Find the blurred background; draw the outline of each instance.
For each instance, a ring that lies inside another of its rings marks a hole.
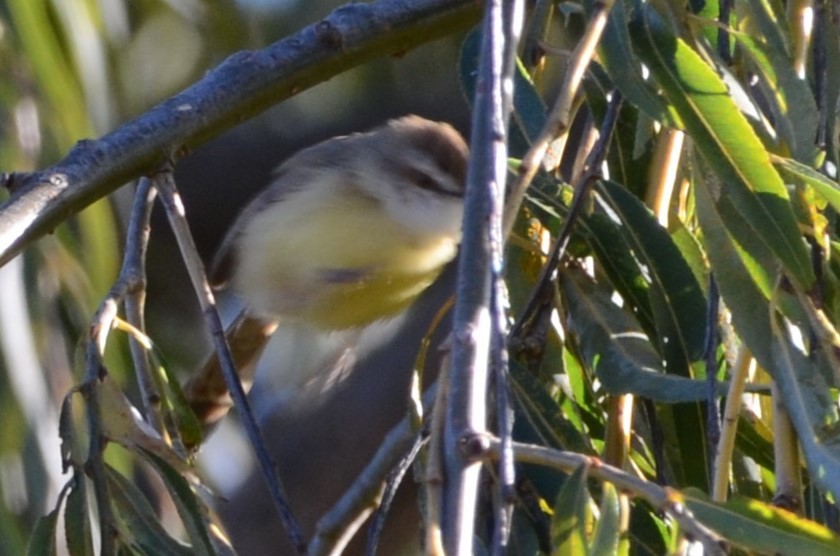
[[[80,139],[100,136],[184,88],[235,51],[262,47],[322,18],[344,2],[276,0],[0,0],[0,172],[24,172],[54,164]],[[118,273],[125,221],[133,195],[129,184],[107,200],[94,205],[28,249],[23,255],[0,270],[0,465],[0,554],[21,555],[37,518],[53,509],[58,492],[67,479],[61,475],[57,412],[67,391],[82,378],[80,347],[92,315]],[[272,169],[289,154],[329,136],[368,129],[391,117],[412,113],[451,122],[465,133],[470,114],[456,75],[460,37],[451,37],[396,58],[383,59],[348,72],[305,92],[195,150],[179,164],[176,176],[201,255],[208,261],[239,207],[268,180]],[[409,369],[437,302],[417,311],[404,330],[394,332],[397,350],[382,349],[333,397],[334,402],[291,414],[277,414],[267,433],[301,520],[307,528],[356,474],[390,425],[404,413]],[[184,378],[209,354],[209,343],[189,283],[162,213],[155,211],[149,254],[147,329],[171,368]],[[268,501],[263,501],[261,479],[248,481],[250,449],[236,438],[235,424],[227,424],[201,453],[211,482],[227,500],[216,504],[243,554],[278,553],[279,525]],[[133,381],[125,337],[113,333],[106,360],[108,371],[131,395]],[[117,467],[131,476],[134,472],[126,455],[110,454]],[[385,366],[395,370],[384,379],[365,371]],[[447,294],[445,283],[432,296],[438,301]],[[416,511],[403,518],[414,525]]]

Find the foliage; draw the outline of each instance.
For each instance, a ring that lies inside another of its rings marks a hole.
[[[553,168],[542,168],[528,191],[507,248],[506,277],[512,303],[509,385],[515,407],[515,441],[590,457],[581,464],[552,465],[536,457],[519,464],[510,554],[686,553],[695,526],[747,553],[832,554],[840,550],[836,501],[840,496],[837,395],[840,304],[837,217],[840,201],[837,99],[840,86],[840,33],[828,3],[816,3],[813,30],[800,28],[796,14],[806,3],[741,0],[722,24],[716,19],[723,3],[689,4],[619,0],[611,9],[581,91],[559,90],[578,99]],[[9,278],[1,303],[20,312],[0,319],[2,358],[0,491],[6,503],[0,514],[3,553],[51,554],[62,537],[73,554],[92,554],[96,528],[88,486],[110,500],[108,520],[121,554],[225,553],[229,551],[203,498],[187,447],[195,444],[196,426],[168,364],[141,333],[115,319],[110,321],[143,345],[162,395],[159,433],[151,432],[122,390],[130,360],[124,344],[109,350],[101,368],[85,368],[72,348],[116,277],[118,245],[114,213],[104,201],[90,208],[26,254],[26,280]],[[0,13],[0,23],[15,32],[0,39],[0,63],[15,69],[0,85],[0,117],[17,131],[1,137],[0,167],[28,170],[68,149],[72,141],[103,130],[192,79],[203,45],[216,44],[219,53],[239,45],[224,31],[222,10],[195,27],[162,6],[148,9],[143,25],[163,25],[161,17],[189,29],[195,65],[158,72],[153,91],[142,95],[111,75],[126,75],[133,47],[141,48],[142,24],[116,37],[88,2],[64,11],[45,2],[10,0]],[[510,144],[511,182],[550,116],[567,64],[563,47],[574,46],[606,3],[535,2],[520,52]],[[156,476],[179,515],[176,535],[132,480],[134,473]],[[571,220],[572,234],[546,301],[538,277],[549,258],[548,247]],[[475,30],[462,42],[459,72],[468,99],[474,93],[480,36]],[[598,174],[580,212],[572,207],[573,189],[584,187],[587,171]],[[87,452],[100,436],[109,446],[98,470]],[[94,68],[77,34],[94,28]],[[599,143],[605,150],[603,165],[586,169],[584,159]],[[23,480],[38,484],[23,501],[11,488]],[[88,413],[109,414],[90,436]],[[490,547],[494,532],[487,529],[478,541]],[[60,429],[62,447],[46,440]],[[60,453],[70,473],[55,469]],[[69,13],[88,18],[70,25]]]

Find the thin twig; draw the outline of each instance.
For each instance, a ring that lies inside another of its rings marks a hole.
[[[731,373],[729,391],[727,392],[720,436],[714,461],[712,495],[712,500],[725,503],[728,493],[731,461],[735,443],[739,416],[743,402],[743,397],[747,380],[755,362],[748,348],[742,344],[739,349],[737,357]]]
[[[378,545],[388,512],[399,487],[408,470],[414,462],[421,449],[428,439],[418,435],[408,454],[404,456],[391,472],[386,480],[386,484],[381,501],[371,517],[371,523],[365,551],[366,556],[375,556]]]
[[[425,540],[424,547],[426,554],[433,556],[443,556],[445,552],[443,547],[442,528],[444,470],[443,455],[443,433],[445,421],[445,413],[448,406],[448,374],[450,366],[449,356],[447,353],[442,363],[437,384],[439,385],[428,429],[430,440],[426,451],[427,457],[423,480],[425,495],[426,510],[425,521]]]
[[[101,138],[79,142],[62,161],[53,166],[31,174],[0,174],[0,181],[15,192],[0,208],[0,265],[4,264],[30,243],[94,201],[107,195],[130,180],[154,171],[164,163],[168,153],[188,150],[260,113],[281,101],[353,67],[381,57],[404,53],[420,45],[468,28],[478,20],[481,3],[474,0],[382,0],[370,4],[354,3],[339,8],[322,20],[261,50],[238,52],[210,71],[197,83]]]
[[[622,100],[621,94],[614,90],[601,126],[598,140],[589,153],[583,174],[574,186],[574,193],[568,213],[539,277],[533,293],[520,317],[514,325],[511,332],[511,337],[521,337],[532,318],[538,311],[552,288],[554,275],[570,241],[572,230],[576,224],[591,189],[599,179],[601,166],[606,156],[609,143],[617,121],[618,113]]]
[[[107,444],[102,425],[104,417],[100,409],[99,392],[98,384],[104,379],[106,373],[102,359],[108,334],[117,315],[117,302],[109,295],[100,306],[93,318],[87,341],[85,379],[79,390],[87,403],[87,421],[90,440],[88,458],[85,465],[87,474],[91,477],[99,516],[100,530],[100,550],[102,554],[114,554],[117,535],[117,527],[111,505],[104,455],[104,451]]]
[[[578,90],[606,25],[608,14],[615,0],[605,0],[601,2],[596,2],[585,32],[570,58],[571,65],[568,67],[557,98],[542,131],[522,160],[516,180],[511,186],[505,211],[503,229],[504,237],[510,236],[526,190],[535,176],[550,145],[560,137],[567,135],[571,124],[571,116]]]
[[[340,553],[364,521],[380,502],[387,478],[397,463],[410,452],[418,435],[412,420],[407,416],[386,435],[370,462],[330,511],[321,517],[317,524],[315,533],[310,543],[308,555],[314,556]],[[423,402],[426,415],[437,394],[437,386],[433,385],[424,393]]]
[[[190,378],[183,388],[184,397],[201,424],[204,432],[202,437],[206,438],[213,429],[229,411],[234,404],[226,380],[222,371],[219,354],[213,352],[202,367]],[[279,323],[277,320],[262,318],[243,311],[227,328],[225,335],[240,381],[246,393],[250,390],[258,361]]]
[[[148,224],[154,195],[147,180],[140,180],[128,227],[124,260],[119,276],[92,318],[86,353],[86,376],[80,390],[88,405],[88,430],[91,438],[87,463],[92,480],[101,524],[101,553],[110,554],[115,551],[116,529],[110,499],[103,453],[107,442],[103,430],[98,386],[105,377],[103,358],[109,334],[117,317],[118,307],[126,298],[137,294],[144,289],[144,270],[145,254],[148,241]],[[164,433],[163,421],[154,403],[158,396],[149,369],[144,349],[132,337],[130,345],[146,410],[146,418],[159,432]],[[142,304],[134,304],[133,310],[142,310]],[[142,319],[134,321],[133,326],[142,325]]]
[[[149,179],[143,177],[138,184],[126,235],[126,246],[119,281],[125,281],[127,288],[125,294],[124,305],[127,321],[140,332],[145,334],[144,308],[146,288],[146,277],[145,262],[150,232],[150,218],[157,191],[152,187]],[[146,348],[137,339],[134,335],[129,335],[129,347],[142,400],[146,420],[162,435],[166,433],[163,419],[160,413],[160,393],[151,372]]]
[[[727,544],[723,538],[694,518],[684,504],[681,496],[678,492],[630,474],[618,468],[607,464],[595,457],[517,442],[513,444],[517,462],[547,466],[567,472],[571,472],[583,465],[588,466],[588,477],[611,483],[621,490],[632,494],[645,500],[658,509],[668,514],[679,524],[682,533],[701,543],[707,554],[726,554]],[[475,445],[481,445],[484,452],[474,454],[477,458],[495,460],[500,456],[501,445],[499,439],[488,436]]]
[[[300,554],[306,553],[306,543],[299,525],[292,514],[274,465],[237,373],[230,350],[226,342],[223,326],[215,305],[214,297],[206,278],[203,264],[198,254],[171,171],[162,171],[155,176],[154,183],[159,192],[171,227],[173,231],[213,340],[215,349],[218,354],[222,372],[248,438],[255,452],[272,499],[287,533]]]

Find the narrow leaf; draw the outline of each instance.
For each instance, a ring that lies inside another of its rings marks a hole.
[[[581,465],[569,476],[559,494],[554,507],[554,518],[552,522],[552,537],[554,548],[552,555],[557,556],[584,556],[589,553],[586,538],[586,527],[589,514],[588,506],[590,498],[587,488],[587,466]]]
[[[155,512],[142,492],[133,484],[116,471],[109,468],[108,479],[108,485],[119,535],[119,541],[124,545],[142,554],[166,556],[187,556],[195,553],[187,546],[182,544],[171,537],[162,527]]]
[[[74,486],[68,495],[64,514],[65,528],[65,535],[69,552],[72,556],[86,556],[94,554],[92,530],[84,475],[80,472],[75,472],[73,478]]]
[[[567,269],[559,276],[560,286],[568,315],[567,329],[577,338],[581,354],[588,366],[592,368],[606,391],[612,394],[623,394],[630,393],[669,403],[704,400],[708,394],[706,382],[665,373],[659,356],[633,317],[611,301],[606,292],[596,287],[587,276],[578,271]]]
[[[761,238],[778,258],[788,275],[804,290],[809,289],[815,279],[784,184],[770,162],[769,155],[730,95],[729,89],[714,69],[706,64],[702,57],[681,40],[673,36],[651,7],[646,5],[630,27],[637,51],[663,89],[665,96],[678,112],[685,129],[723,184],[723,194],[729,197],[737,210],[753,230],[756,237]]]
[[[827,201],[836,211],[840,211],[840,184],[821,173],[804,164],[788,158],[773,156],[772,159],[775,166],[782,174],[793,182],[813,187],[815,191]]]
[[[706,302],[696,278],[668,233],[640,201],[619,185],[605,180],[599,187],[600,197],[619,218],[639,265],[641,265],[650,283],[649,294],[654,315],[658,341],[667,366],[667,372],[688,376],[690,364],[702,357],[705,337]]]
[[[619,542],[621,536],[620,521],[620,511],[619,496],[614,486],[610,483],[603,483],[603,496],[600,508],[600,517],[597,523],[590,551],[591,554],[598,555],[617,554]]]
[[[38,519],[34,530],[30,538],[27,550],[27,556],[54,556],[57,554],[56,539],[56,532],[59,509],[56,509]]]
[[[724,536],[732,543],[746,550],[776,554],[806,554],[810,556],[828,556],[840,553],[840,538],[826,527],[764,502],[738,497],[724,504],[716,503],[686,494],[685,500],[688,507],[697,519]]]

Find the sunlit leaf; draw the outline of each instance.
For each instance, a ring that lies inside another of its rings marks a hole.
[[[742,549],[775,554],[806,554],[810,556],[833,555],[840,553],[840,537],[826,527],[782,509],[760,501],[738,497],[724,504],[715,503],[689,493],[685,497],[686,504],[697,519],[724,536],[731,542]]]
[[[723,195],[729,198],[741,217],[776,256],[792,279],[803,289],[811,288],[814,276],[783,182],[770,162],[770,156],[730,96],[728,88],[715,71],[683,41],[673,36],[651,7],[645,7],[631,25],[632,36],[638,53],[662,87],[666,97],[678,112],[683,126],[721,182]]]
[[[588,554],[587,530],[591,516],[589,508],[590,498],[587,487],[587,468],[582,465],[576,469],[566,481],[555,502],[552,526],[553,556],[584,556]]]
[[[620,524],[620,507],[618,494],[614,486],[610,483],[604,483],[602,490],[602,499],[600,507],[600,516],[598,520],[590,549],[590,553],[594,555],[604,555],[617,553],[621,533]]]
[[[804,164],[792,159],[775,156],[772,159],[774,164],[783,175],[795,183],[806,185],[813,187],[816,192],[828,202],[836,211],[840,211],[840,184],[836,181],[829,178],[823,174]]]

